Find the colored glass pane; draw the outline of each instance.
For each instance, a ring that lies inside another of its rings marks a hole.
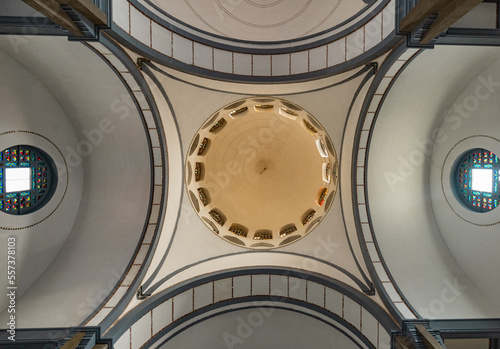
[[[455,183],[457,191],[457,195],[466,206],[476,212],[487,212],[497,207],[500,201],[498,186],[499,181],[500,165],[497,156],[492,152],[482,149],[475,149],[465,154],[459,161],[456,166],[455,175]]]

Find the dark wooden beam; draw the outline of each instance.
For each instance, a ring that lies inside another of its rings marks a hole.
[[[56,1],[63,5],[68,5],[72,7],[72,8],[80,13],[84,16],[91,22],[95,25],[103,26],[107,24],[107,16],[95,5],[89,0],[58,0]]]
[[[87,333],[83,332],[79,332],[61,347],[61,349],[73,349],[77,348],[77,347],[85,335]]]
[[[72,20],[64,11],[56,0],[22,0],[27,4],[54,22],[70,32],[72,34],[76,36],[82,36],[84,35],[78,27]]]
[[[432,14],[435,14],[442,10],[451,0],[422,0],[417,3],[415,7],[411,9],[409,13],[401,20],[400,25],[400,31],[411,32],[416,26],[424,21],[428,17]]]
[[[411,343],[405,336],[396,336],[395,339],[395,344],[397,349],[415,349],[413,345]]]
[[[108,345],[106,344],[97,344],[91,349],[108,349]]]
[[[483,2],[483,0],[456,0],[452,1],[449,1],[449,4],[438,12],[438,17],[432,24],[428,31],[425,33],[420,42],[422,44],[427,44],[437,36],[448,28],[454,23],[461,18],[479,4]]]
[[[420,334],[427,348],[428,349],[444,349],[443,347],[434,337],[423,325],[419,324],[415,324],[415,327]]]

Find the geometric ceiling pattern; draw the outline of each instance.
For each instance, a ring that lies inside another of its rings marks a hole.
[[[50,195],[40,208],[17,216],[0,212],[1,265],[0,286],[11,294],[0,301],[0,319],[6,325],[0,343],[10,348],[44,344],[50,349],[73,343],[75,348],[209,348],[300,347],[385,348],[496,348],[498,343],[500,304],[497,289],[499,211],[477,212],[466,207],[456,193],[455,165],[468,150],[484,149],[500,155],[498,103],[500,52],[492,34],[498,29],[488,16],[499,4],[481,3],[427,46],[415,44],[423,33],[399,33],[399,21],[410,11],[407,2],[397,0],[312,2],[250,1],[201,1],[121,0],[59,6],[56,16],[39,3],[34,10],[23,3],[11,0],[2,5],[0,50],[0,150],[22,145],[41,150],[54,161]],[[19,31],[21,18],[28,18],[31,35]]]

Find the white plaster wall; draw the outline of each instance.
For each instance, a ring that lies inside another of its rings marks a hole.
[[[205,348],[209,349],[222,348],[239,348],[243,349],[258,348],[287,348],[291,349],[308,348],[358,348],[357,344],[352,341],[344,334],[319,320],[291,311],[276,309],[257,308],[236,311],[216,316],[186,330],[160,347],[162,349],[184,348],[189,349]]]
[[[58,181],[56,191],[48,204],[33,213],[20,216],[0,212],[0,257],[2,261],[0,265],[0,287],[5,290],[7,286],[7,238],[13,236],[16,240],[15,268],[16,272],[17,297],[21,297],[45,270],[56,256],[70,232],[78,212],[82,195],[83,173],[81,164],[71,169],[68,182],[63,158],[59,151],[76,145],[77,138],[73,128],[64,111],[50,92],[31,73],[9,56],[0,51],[0,119],[0,148],[3,150],[13,145],[24,144],[36,146],[48,153],[58,165]],[[3,311],[10,301],[7,297],[0,297],[0,309]],[[18,130],[38,133],[39,135],[22,132],[1,135],[5,132]],[[31,228],[23,228],[34,224]],[[53,228],[57,223],[57,229]]]
[[[476,75],[453,103],[452,107],[447,112],[440,129],[441,133],[446,136],[443,142],[436,144],[432,157],[431,166],[431,189],[432,205],[438,225],[448,247],[458,263],[471,280],[496,306],[497,314],[500,314],[500,298],[498,291],[500,284],[500,277],[498,273],[500,266],[500,255],[497,250],[500,243],[500,209],[496,209],[486,213],[476,213],[464,207],[451,191],[450,174],[454,163],[465,151],[476,148],[485,148],[500,156],[500,119],[497,114],[500,109],[500,60]],[[445,170],[442,178],[441,169]]]
[[[133,257],[144,227],[150,196],[151,173],[148,143],[142,121],[136,107],[123,83],[105,62],[86,46],[77,42],[69,42],[66,38],[44,37],[10,37],[0,37],[0,48],[29,70],[53,95],[67,115],[67,122],[73,125],[76,138],[71,146],[62,147],[63,154],[71,167],[81,166],[83,173],[83,189],[81,202],[75,222],[70,232],[58,220],[50,221],[51,235],[63,231],[69,235],[57,256],[44,273],[17,302],[18,327],[56,327],[77,326],[98,307],[113,289]],[[53,122],[49,126],[56,131],[59,126],[57,122]],[[27,94],[23,91],[17,91],[16,95]],[[5,312],[0,318],[3,323]]]
[[[463,89],[486,67],[499,58],[499,52],[495,48],[461,47],[446,46],[425,51],[408,66],[391,90],[381,109],[370,145],[367,182],[369,204],[373,226],[382,256],[401,291],[421,316],[433,318],[474,317],[498,317],[498,309],[489,305],[482,292],[457,261],[447,245],[436,219],[429,190],[432,148],[436,144],[444,142],[446,136],[437,132],[446,112]],[[479,259],[482,254],[471,253],[470,259]],[[465,241],[457,239],[457,244],[467,245]],[[464,132],[471,131],[464,127]]]

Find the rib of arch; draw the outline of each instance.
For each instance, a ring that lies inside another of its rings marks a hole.
[[[126,340],[130,340],[130,329],[144,317],[150,317],[152,329],[154,320],[153,313],[169,309],[172,313],[170,320],[154,324],[155,329],[141,347],[145,348],[167,342],[186,329],[206,319],[229,312],[241,309],[259,308],[265,316],[267,310],[282,309],[299,313],[320,320],[337,329],[361,347],[378,348],[379,344],[371,340],[361,325],[364,317],[372,316],[377,322],[377,331],[389,333],[399,327],[385,310],[361,292],[337,280],[313,273],[296,270],[273,268],[252,269],[238,268],[201,276],[175,285],[149,297],[106,330],[102,329],[105,338],[112,339],[115,344],[124,335]],[[351,323],[343,316],[343,305],[346,300],[359,307],[360,315],[360,323]],[[231,286],[231,292],[222,299],[216,296],[216,288],[225,283]],[[328,301],[333,293],[342,297],[342,307],[336,307]],[[235,283],[246,283],[249,292],[235,293]],[[195,297],[201,295],[210,300],[195,306]],[[255,285],[259,281],[259,290]],[[377,332],[377,338],[381,337]],[[311,296],[315,293],[316,297]]]

